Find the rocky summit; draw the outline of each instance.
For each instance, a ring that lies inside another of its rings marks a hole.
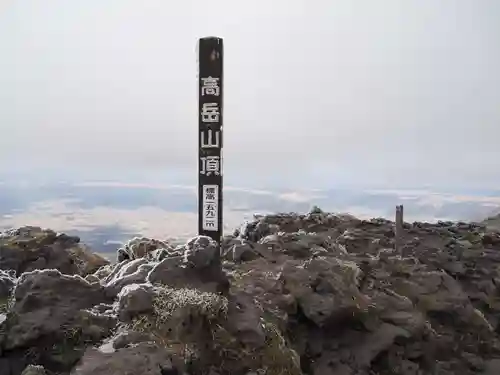
[[[481,224],[458,222],[404,223],[400,247],[395,251],[394,223],[383,219],[361,220],[351,216],[329,214],[316,209],[306,215],[286,214],[259,216],[222,240],[222,268],[218,261],[218,245],[210,238],[198,236],[179,246],[150,238],[135,238],[117,251],[117,262],[109,263],[80,243],[78,238],[35,227],[20,228],[0,234],[0,375],[299,375],[389,375],[500,374],[500,232]]]

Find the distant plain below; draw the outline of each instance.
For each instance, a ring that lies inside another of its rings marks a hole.
[[[93,181],[94,182],[33,184],[22,182],[0,182],[0,229],[30,225],[43,227],[78,236],[95,251],[110,256],[125,241],[135,236],[143,236],[180,242],[196,234],[197,226],[197,191],[195,186],[131,184],[113,182]],[[382,217],[393,219],[395,205],[403,203],[405,210],[405,221],[426,221],[449,220],[479,221],[500,211],[500,191],[462,192],[439,192],[426,189],[413,190],[365,189],[295,190],[258,190],[226,186],[224,190],[224,232],[229,233],[258,213],[291,212],[306,212],[316,205],[326,211],[351,214],[361,218]]]

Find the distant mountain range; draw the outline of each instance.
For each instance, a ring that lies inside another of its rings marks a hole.
[[[50,228],[78,236],[97,251],[107,253],[115,251],[123,241],[135,236],[147,236],[178,241],[184,240],[196,233],[197,192],[195,186],[132,184],[111,182],[53,183],[38,184],[8,181],[0,184],[0,229],[25,225],[33,225]],[[470,192],[439,192],[427,190],[374,190],[349,188],[324,190],[261,190],[240,188],[228,186],[224,188],[225,230],[229,232],[256,213],[283,212],[306,212],[315,204],[325,211],[349,213],[359,217],[383,217],[392,219],[396,204],[403,204],[405,208],[405,221],[461,220],[470,221],[479,221],[500,210],[500,192],[492,191]]]

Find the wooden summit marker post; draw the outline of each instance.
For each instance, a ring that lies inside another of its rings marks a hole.
[[[223,39],[216,37],[199,38],[198,50],[199,76],[199,110],[198,114],[199,122],[199,132],[198,136],[199,144],[198,191],[198,231],[199,235],[209,236],[220,245],[223,233],[223,178],[222,167],[223,125]],[[220,254],[216,262],[220,262]]]

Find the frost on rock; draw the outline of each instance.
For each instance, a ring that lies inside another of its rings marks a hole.
[[[150,271],[154,268],[156,264],[144,258],[140,258],[130,261],[123,261],[117,265],[115,267],[108,276],[101,281],[101,284],[105,286],[107,293],[112,296],[115,296],[127,285],[146,282],[147,277]]]
[[[249,375],[390,374],[399,375],[464,374],[499,374],[500,333],[500,232],[476,223],[404,223],[401,251],[395,251],[394,223],[384,219],[361,220],[349,215],[338,215],[314,209],[305,214],[285,213],[257,216],[244,227],[223,238],[220,255],[217,244],[208,237],[198,236],[175,248],[167,242],[144,238],[133,239],[119,251],[120,263],[102,265],[89,273],[82,272],[82,264],[67,259],[89,259],[74,248],[85,249],[76,238],[35,227],[20,228],[0,234],[0,375],[20,375],[24,369],[35,370],[34,366],[43,366],[47,374],[68,375],[130,374]],[[222,256],[222,270],[216,262],[218,255]]]
[[[207,236],[196,236],[187,241],[187,242],[183,249],[184,262],[187,264],[191,264],[194,268],[199,268],[199,269],[211,266],[217,259],[218,252],[220,251],[217,242],[211,238]]]
[[[23,370],[22,375],[46,375],[46,372],[43,366],[29,365]]]
[[[127,242],[122,248],[118,249],[117,254],[118,263],[124,260],[134,260],[151,256],[161,257],[163,253],[169,253],[174,251],[174,249],[168,242],[149,238],[145,237],[135,237]]]
[[[174,256],[166,258],[154,265],[147,278],[147,282],[154,284],[160,284],[179,289],[183,288],[196,289],[207,292],[223,292],[228,289],[228,283],[227,278],[220,266],[219,261],[219,248],[216,242],[208,237],[198,236],[189,240],[182,248],[182,256]]]
[[[0,269],[0,312],[2,312],[2,307],[6,302],[9,298],[17,280],[16,281],[15,272],[12,270],[5,271]]]

